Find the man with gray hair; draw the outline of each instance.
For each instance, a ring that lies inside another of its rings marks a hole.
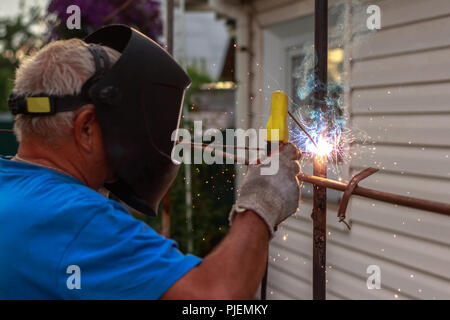
[[[14,89],[8,103],[16,118],[14,130],[20,144],[16,156],[0,158],[0,299],[248,299],[253,297],[264,273],[268,244],[278,224],[297,210],[299,198],[298,180],[300,152],[293,144],[286,144],[279,153],[280,170],[273,176],[261,175],[261,165],[251,165],[237,201],[230,214],[231,231],[212,253],[202,259],[179,251],[174,241],[163,237],[143,223],[133,218],[121,202],[109,199],[102,190],[107,190],[134,209],[155,216],[159,202],[173,181],[179,166],[171,161],[170,154],[173,147],[170,136],[178,127],[184,92],[190,81],[186,74],[166,52],[154,42],[135,30],[125,26],[108,26],[87,37],[85,41],[73,39],[51,43],[32,56],[25,59],[17,71]]]

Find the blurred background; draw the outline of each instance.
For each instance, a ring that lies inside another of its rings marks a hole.
[[[336,115],[335,123],[342,135],[342,154],[329,165],[328,177],[345,181],[366,167],[379,167],[380,172],[363,181],[362,185],[379,190],[450,203],[450,2],[446,0],[329,0],[328,95]],[[203,120],[204,129],[213,128],[223,131],[228,128],[264,128],[269,115],[271,92],[283,89],[290,97],[290,110],[307,123],[312,106],[310,82],[314,61],[314,0],[176,0],[174,4],[173,55],[191,76],[193,83],[186,97],[181,125],[192,130],[194,120]],[[353,229],[348,230],[339,223],[336,217],[340,193],[329,190],[328,194],[327,299],[450,299],[450,218],[438,214],[404,208],[355,197],[351,200],[347,214]],[[6,100],[12,88],[15,69],[22,58],[52,40],[83,36],[104,24],[121,23],[132,25],[167,48],[167,1],[134,0],[68,0],[34,1],[4,0],[0,4],[0,128],[12,128],[13,119],[6,108]],[[238,165],[204,165],[183,165],[172,189],[166,210],[170,212],[170,236],[178,241],[182,251],[204,256],[220,241],[228,229],[227,216],[246,168]],[[271,242],[268,287],[268,299],[311,299],[312,263],[311,186],[304,184],[302,192],[303,202],[300,211],[281,226],[276,238]],[[68,30],[66,8],[74,3],[81,8],[81,30]],[[367,286],[367,268],[373,264],[381,268],[381,288],[370,290]],[[12,155],[18,147],[12,134],[0,134],[0,154]],[[381,29],[370,30],[367,26],[369,4],[380,7]],[[161,218],[151,219],[135,215],[161,231]],[[311,161],[304,157],[303,172],[312,173]],[[293,128],[290,139],[296,139],[298,134]]]

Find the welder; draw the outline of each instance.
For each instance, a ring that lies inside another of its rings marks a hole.
[[[9,108],[16,117],[14,129],[19,145],[16,156],[0,158],[0,299],[246,299],[254,297],[265,270],[268,242],[272,238],[278,224],[298,210],[299,186],[298,180],[300,152],[293,144],[286,144],[279,152],[279,171],[273,175],[261,175],[262,164],[250,165],[236,202],[230,213],[230,231],[216,248],[203,259],[179,251],[175,242],[162,236],[129,213],[129,208],[155,216],[159,202],[172,183],[179,167],[170,157],[173,147],[172,132],[178,128],[184,93],[191,80],[178,64],[156,43],[132,28],[121,25],[103,27],[83,40],[75,39],[52,42],[30,57],[24,59],[17,71],[13,91],[8,101]]]

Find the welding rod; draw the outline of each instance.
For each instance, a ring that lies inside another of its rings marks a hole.
[[[239,150],[239,149],[253,151],[266,151],[265,149],[245,146],[246,147],[241,147],[232,145],[214,144],[208,144],[196,142],[188,141],[187,142],[183,141],[180,141],[175,144],[189,144],[195,148],[199,149],[203,149],[207,148],[211,149],[220,148],[230,149]]]
[[[287,112],[290,117],[296,124],[307,136],[314,145],[317,149],[318,147],[316,143],[312,137],[307,131],[304,127],[296,118],[290,111],[287,111]]]
[[[235,162],[241,164],[249,165],[250,164],[248,159],[246,158],[240,158],[234,154],[232,154],[215,149],[217,147],[221,147],[217,145],[210,145],[194,143],[190,142],[191,146],[196,149],[200,149],[203,150],[207,149],[211,150],[211,154],[214,155],[220,155],[225,159],[231,159]],[[180,143],[184,143],[186,142],[182,142]]]

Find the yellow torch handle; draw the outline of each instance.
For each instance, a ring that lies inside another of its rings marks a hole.
[[[282,143],[287,143],[289,139],[289,130],[287,122],[288,106],[288,99],[286,94],[282,91],[273,91],[272,96],[270,116],[266,126],[267,131],[266,140],[268,142],[278,141]],[[278,131],[272,132],[273,129]]]

